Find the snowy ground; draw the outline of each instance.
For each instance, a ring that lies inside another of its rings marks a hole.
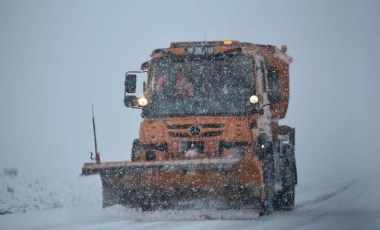
[[[140,229],[162,229],[166,230],[173,229],[236,229],[380,229],[380,181],[375,178],[332,179],[320,181],[312,181],[300,184],[297,188],[296,207],[293,212],[277,212],[270,216],[245,220],[202,220],[200,214],[193,212],[172,212],[144,213],[116,206],[105,209],[101,209],[101,194],[100,181],[98,177],[81,177],[69,182],[58,182],[42,178],[32,179],[24,175],[12,176],[0,175],[0,212],[5,213],[13,212],[10,214],[0,215],[0,229],[7,229]],[[248,213],[232,213],[238,217],[246,218]],[[224,213],[213,213],[214,215],[223,217]]]

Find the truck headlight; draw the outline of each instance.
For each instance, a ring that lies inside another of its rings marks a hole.
[[[252,104],[256,104],[259,100],[258,96],[254,95],[252,95],[249,100],[250,100],[250,101]]]
[[[147,99],[144,97],[139,97],[137,100],[138,105],[143,107],[147,105]]]

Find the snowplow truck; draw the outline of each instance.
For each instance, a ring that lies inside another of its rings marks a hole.
[[[82,169],[82,175],[100,174],[103,194],[103,207],[119,204],[144,211],[163,209],[252,209],[263,215],[268,214],[275,210],[293,210],[297,177],[295,157],[295,128],[279,124],[279,120],[285,117],[289,100],[289,65],[292,61],[285,45],[280,48],[270,45],[261,45],[227,40],[205,42],[173,42],[169,48],[157,49],[152,52],[150,60],[142,64],[141,71],[131,71],[126,73],[125,82],[124,103],[126,107],[140,109],[142,120],[139,132],[139,138],[133,141],[130,161],[110,162],[101,162],[85,163]],[[136,95],[137,72],[145,73],[143,93]]]

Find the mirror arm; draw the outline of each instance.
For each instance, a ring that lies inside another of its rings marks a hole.
[[[266,105],[267,106],[272,105],[274,103],[269,103],[262,106],[263,109]]]
[[[274,103],[269,103],[264,105],[259,109],[259,113],[261,116],[264,115],[264,107],[267,106],[271,105]]]
[[[145,70],[143,71],[127,71],[126,74],[130,74],[139,73],[144,73],[149,72]]]

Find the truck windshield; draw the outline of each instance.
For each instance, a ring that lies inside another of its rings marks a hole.
[[[253,107],[249,105],[249,98],[252,94],[254,87],[254,71],[252,58],[244,55],[224,55],[208,57],[175,57],[171,56],[158,59],[152,62],[148,85],[149,104],[143,109],[143,116],[151,117],[196,116],[221,115],[238,115],[246,113]]]

